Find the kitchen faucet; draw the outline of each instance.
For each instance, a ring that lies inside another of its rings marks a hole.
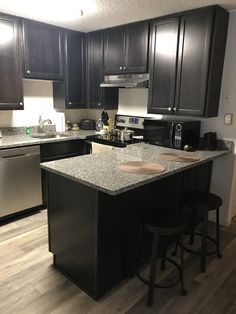
[[[41,114],[39,117],[39,124],[37,128],[38,132],[39,133],[43,133],[43,127],[45,123],[52,124],[52,121],[49,119],[42,120]]]

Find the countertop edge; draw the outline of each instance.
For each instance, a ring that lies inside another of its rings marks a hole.
[[[74,134],[57,137],[41,139],[32,137],[29,135],[13,135],[7,136],[0,138],[0,150],[13,148],[30,146],[37,145],[60,142],[66,141],[77,140],[85,140],[88,135],[89,137],[89,135],[85,133],[86,134]],[[4,143],[4,139],[10,141],[12,142],[10,142]],[[23,137],[20,140],[19,137]],[[94,132],[92,131],[91,131],[87,133]]]
[[[217,158],[232,153],[229,151],[221,151],[221,154],[217,156],[206,158],[204,160],[200,160],[196,162],[187,163],[187,164],[180,168],[167,172],[160,173],[156,176],[149,178],[147,178],[140,182],[135,183],[123,188],[115,190],[109,190],[101,186],[96,185],[86,181],[67,174],[60,171],[58,171],[47,166],[42,163],[40,164],[41,168],[47,171],[52,172],[56,174],[64,177],[76,182],[80,183],[97,190],[113,196],[132,190],[132,189],[140,187],[144,185],[161,179],[169,176],[183,171],[191,168],[197,165],[204,164],[202,163],[208,162]],[[73,157],[76,158],[80,158],[78,157]]]

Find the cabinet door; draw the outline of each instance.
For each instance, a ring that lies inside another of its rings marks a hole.
[[[122,73],[123,71],[123,62],[124,58],[123,56],[124,52],[125,38],[125,27],[118,27],[116,28],[110,29],[105,32],[104,58],[105,64],[105,74],[113,74]]]
[[[103,34],[102,30],[97,32],[93,32],[88,34],[87,39],[87,80],[86,78],[87,84],[87,105],[89,108],[118,109],[118,88],[101,88],[100,85],[104,78],[103,71]]]
[[[196,13],[183,15],[181,21],[179,47],[178,70],[177,82],[176,105],[178,114],[200,115],[204,115],[206,100],[209,65],[210,51],[213,11],[203,11],[197,11]]]
[[[174,106],[175,91],[177,55],[179,22],[179,18],[171,18],[173,19],[159,20],[151,24],[150,58],[149,71],[150,75],[149,86],[148,113],[158,113],[169,114]]]
[[[4,15],[0,15],[0,109],[6,110],[19,109],[23,109],[23,97],[22,74],[22,65],[21,44],[21,40],[20,23],[18,19]]]
[[[23,30],[24,52],[24,63],[25,76],[26,78],[45,79],[63,79],[63,73],[62,50],[62,39],[63,30],[46,24],[25,20],[23,22]]]
[[[86,107],[85,86],[85,39],[84,34],[74,31],[66,31],[65,38],[64,55],[65,81],[53,81],[53,93],[54,107],[64,109],[73,109],[84,108]]]
[[[103,79],[103,32],[94,32],[89,34],[88,33],[87,42],[87,103],[89,108],[102,108],[102,88],[99,86]]]
[[[131,73],[143,73],[147,72],[148,49],[149,29],[149,22],[139,23],[131,24],[126,27],[125,45],[124,62],[124,71]]]
[[[86,106],[85,92],[85,88],[84,84],[85,82],[84,76],[85,72],[84,64],[85,66],[84,54],[85,46],[84,48],[85,40],[84,35],[81,33],[73,31],[67,31],[66,46],[67,44],[66,50],[67,54],[66,59],[66,73],[67,95],[67,101],[66,108],[70,109],[77,108],[82,108]]]

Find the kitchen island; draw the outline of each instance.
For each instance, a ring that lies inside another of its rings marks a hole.
[[[53,254],[55,267],[74,282],[94,299],[98,299],[132,271],[134,266],[135,246],[138,230],[142,213],[152,207],[162,206],[179,207],[181,203],[181,196],[184,191],[190,189],[209,190],[213,159],[228,153],[230,151],[198,151],[187,155],[199,158],[197,162],[180,162],[166,161],[161,158],[162,153],[176,153],[176,150],[141,143],[130,145],[126,148],[116,148],[110,152],[89,155],[49,162],[41,164],[42,168],[47,171],[48,189],[48,197],[49,249]],[[128,161],[145,161],[159,163],[165,168],[165,172],[152,174],[136,174],[124,172],[118,169],[119,164]],[[147,256],[148,246],[144,245],[142,255]]]

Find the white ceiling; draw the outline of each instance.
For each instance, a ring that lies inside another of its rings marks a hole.
[[[211,0],[131,0],[0,0],[0,12],[16,15],[56,25],[86,32],[141,20],[152,18],[186,10],[214,4],[218,4],[230,11],[236,9],[236,0],[219,0],[217,1]],[[84,14],[80,18],[80,9],[82,9]]]

